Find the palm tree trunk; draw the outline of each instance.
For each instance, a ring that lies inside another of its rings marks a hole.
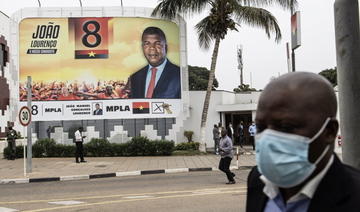
[[[204,102],[203,110],[201,119],[200,134],[200,151],[205,152],[206,152],[206,134],[205,136],[206,130],[206,123],[207,119],[208,111],[213,83],[215,76],[215,71],[218,54],[219,47],[220,43],[220,38],[216,38],[213,52],[211,62],[208,85]]]

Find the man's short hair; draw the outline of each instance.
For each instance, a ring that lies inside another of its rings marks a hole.
[[[162,41],[163,40],[166,44],[166,37],[164,33],[160,28],[156,27],[148,27],[143,31],[142,38],[142,42],[146,34],[147,35],[158,35]]]
[[[100,106],[100,104],[98,103],[96,103],[95,106]]]

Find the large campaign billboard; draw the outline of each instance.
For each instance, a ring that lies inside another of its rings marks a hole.
[[[182,106],[181,98],[180,39],[179,27],[176,23],[159,19],[147,18],[109,17],[83,17],[79,18],[24,18],[19,25],[19,94],[20,104],[26,104],[27,97],[26,84],[27,76],[32,76],[32,114],[35,121],[52,120],[101,119],[177,117],[180,113]]]

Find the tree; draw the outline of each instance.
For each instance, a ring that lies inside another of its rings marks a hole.
[[[336,67],[332,69],[327,69],[320,72],[319,74],[328,79],[329,81],[333,86],[333,87],[337,86],[337,67]]]
[[[250,88],[250,85],[248,84],[244,84],[240,85],[236,88],[235,88],[232,90],[236,93],[245,92],[252,91],[256,91],[256,89],[254,88]]]
[[[191,66],[189,64],[188,68],[189,72],[189,90],[206,90],[207,88],[209,78],[209,74],[210,72],[207,68],[203,67]],[[215,77],[212,88],[212,90],[216,90],[216,89],[218,86],[218,82]]]
[[[269,38],[270,38],[271,33],[275,34],[275,41],[279,41],[281,37],[280,27],[278,26],[276,18],[268,11],[258,6],[264,6],[279,5],[285,9],[293,8],[296,4],[296,0],[160,0],[160,2],[153,11],[154,16],[158,15],[164,18],[172,19],[178,14],[197,14],[205,11],[208,12],[206,17],[201,20],[195,27],[198,34],[198,39],[200,46],[208,50],[212,42],[214,42],[214,46],[211,61],[210,71],[208,85],[203,107],[200,130],[200,150],[205,152],[205,134],[207,117],[211,93],[215,74],[215,70],[220,43],[226,36],[229,30],[233,30],[237,31],[241,24],[245,24],[263,29]]]

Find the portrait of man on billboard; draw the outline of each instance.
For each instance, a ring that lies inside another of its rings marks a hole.
[[[147,65],[136,72],[129,77],[128,86],[130,89],[130,98],[181,98],[180,68],[169,60],[166,55],[168,50],[168,47],[165,34],[159,27],[147,27],[142,34],[142,47],[143,53],[149,65]]]
[[[95,110],[93,111],[93,115],[103,115],[103,111],[100,105],[100,103],[95,103]]]

